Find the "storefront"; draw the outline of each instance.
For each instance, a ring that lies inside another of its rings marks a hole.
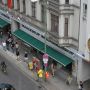
[[[44,43],[38,40],[27,33],[20,29],[16,29],[18,30],[14,30],[16,31],[12,33],[12,34],[27,44],[31,46],[37,50],[43,53],[45,53],[44,49],[45,51],[44,46],[45,46]],[[51,58],[65,67],[69,69],[67,70],[71,70],[69,66],[73,65],[72,64],[73,60],[63,54],[59,52],[47,45],[46,48],[46,52],[49,56]],[[73,67],[71,67],[71,68],[72,68]]]

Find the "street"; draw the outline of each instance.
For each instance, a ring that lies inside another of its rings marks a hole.
[[[20,71],[17,67],[13,65],[9,62],[7,61],[9,60],[7,60],[3,57],[0,55],[0,63],[2,60],[6,62],[7,66],[7,75],[1,72],[1,69],[0,72],[0,83],[5,83],[3,82],[8,83],[14,86],[16,90],[43,90],[39,88],[38,85],[35,84],[34,81],[30,80],[30,78],[29,78],[25,75],[21,72],[23,71]]]

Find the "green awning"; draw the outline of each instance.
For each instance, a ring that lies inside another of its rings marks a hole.
[[[0,28],[2,28],[9,24],[9,23],[4,20],[0,18]]]
[[[44,53],[44,45],[45,47],[44,43],[31,36],[25,32],[19,29],[12,33],[14,35],[18,38],[30,45],[40,51]],[[50,47],[47,45],[46,48],[46,52],[49,56],[50,57],[52,58],[64,66],[66,66],[72,62],[73,60],[63,54],[62,54],[54,49]]]

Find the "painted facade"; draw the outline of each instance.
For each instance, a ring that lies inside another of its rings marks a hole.
[[[45,4],[44,0],[40,0],[32,4],[31,0],[13,0],[12,6],[14,6],[10,9],[9,9],[4,5],[7,5],[7,1],[6,3],[5,0],[2,0],[3,2],[3,6],[1,1],[0,2],[0,16],[5,20],[7,19],[11,25],[11,29],[13,32],[17,29],[19,28],[23,30],[39,40],[42,40],[40,41],[44,42],[44,39],[41,37],[45,37],[45,32],[47,32],[47,35],[46,35],[48,42],[47,40],[47,44],[55,49],[60,52],[65,54],[66,56],[70,57],[74,61],[72,73],[77,79],[77,81],[83,80],[84,81],[90,79],[90,73],[89,71],[90,67],[90,63],[87,62],[90,62],[90,55],[87,43],[90,37],[89,25],[90,21],[89,16],[90,13],[88,9],[90,5],[89,6],[90,2],[89,0],[48,0],[47,4],[46,2]],[[83,11],[84,4],[88,6],[84,6],[87,8],[86,17],[84,14],[84,9]],[[54,32],[52,28],[53,26],[51,25],[55,25],[58,29],[56,34],[54,29]],[[56,17],[56,23],[53,23],[52,21],[52,17]],[[42,6],[44,6],[44,10],[42,10]],[[68,28],[65,28],[65,24],[66,26]],[[66,49],[67,51],[63,50]],[[64,49],[61,48],[63,47]],[[34,5],[35,3],[35,7]]]

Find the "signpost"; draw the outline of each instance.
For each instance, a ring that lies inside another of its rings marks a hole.
[[[43,60],[45,68],[45,75],[46,73],[46,72],[48,61],[48,54],[44,54],[43,56]],[[45,82],[46,80],[46,75],[45,76]]]

